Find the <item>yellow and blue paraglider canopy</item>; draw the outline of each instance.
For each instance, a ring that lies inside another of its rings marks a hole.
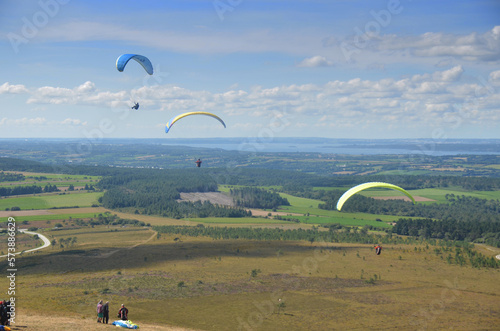
[[[116,62],[116,67],[118,71],[122,72],[129,61],[132,59],[138,62],[144,69],[149,75],[153,75],[153,68],[152,64],[148,58],[144,56],[136,54],[124,54],[119,56]]]
[[[339,199],[336,206],[337,210],[340,211],[343,205],[350,197],[359,192],[366,189],[370,188],[379,187],[392,189],[397,190],[403,193],[408,197],[409,197],[414,204],[417,202],[415,200],[407,191],[400,187],[392,184],[381,182],[367,182],[353,187],[344,193]]]
[[[197,111],[199,112],[187,112],[176,116],[169,120],[167,124],[166,125],[165,132],[168,133],[173,124],[179,120],[187,116],[194,115],[203,115],[212,117],[216,119],[226,128],[226,126],[224,122],[221,118],[214,114],[207,112]]]
[[[117,320],[112,323],[112,325],[119,327],[121,327],[129,329],[139,329],[139,326],[131,321],[129,320]]]

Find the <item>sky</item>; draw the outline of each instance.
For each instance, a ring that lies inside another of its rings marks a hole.
[[[0,0],[0,138],[79,138],[96,142],[106,138],[180,138],[255,137],[269,141],[276,137],[311,137],[377,139],[422,138],[433,139],[500,138],[500,0],[382,0],[361,1],[355,0],[206,0],[152,1]],[[149,76],[137,62],[130,61],[123,72],[116,70],[116,58],[126,53],[148,56],[154,67],[154,74]],[[165,125],[173,116],[192,111],[212,112],[222,118],[227,128],[208,116],[188,116],[179,121],[165,134]],[[134,102],[141,104],[138,110],[130,109]]]

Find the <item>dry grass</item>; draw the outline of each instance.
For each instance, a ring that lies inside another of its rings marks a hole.
[[[327,245],[304,242],[234,240],[216,240],[173,235],[152,236],[152,232],[132,228],[121,232],[103,232],[104,227],[71,230],[61,236],[79,236],[78,245],[63,253],[53,248],[35,255],[22,257],[18,262],[19,272],[17,297],[19,301],[18,325],[39,325],[52,330],[98,330],[105,327],[94,322],[95,303],[100,299],[110,301],[112,317],[122,302],[130,309],[130,319],[146,330],[171,330],[167,325],[202,330],[235,330],[239,328],[257,330],[301,330],[430,329],[489,329],[500,324],[500,309],[498,301],[500,271],[450,265],[433,253],[433,247],[419,246],[420,251],[409,245],[385,246],[381,256],[374,255],[372,245],[331,243]],[[282,298],[286,304],[284,312],[277,314],[277,298]],[[0,288],[7,287],[6,277],[1,277]],[[261,271],[252,278],[252,269]],[[106,256],[112,249],[118,252]]]
[[[96,323],[96,319],[86,316],[69,316],[65,313],[63,317],[56,314],[40,314],[36,312],[19,310],[18,314],[19,318],[16,318],[16,323],[12,326],[12,330],[59,330],[63,331],[74,330],[110,330],[110,328],[116,329],[111,323],[115,320],[110,318],[109,324]],[[141,330],[175,331],[194,331],[194,329],[189,329],[180,327],[141,323],[139,326]]]

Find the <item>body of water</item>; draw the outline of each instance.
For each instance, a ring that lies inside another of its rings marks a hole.
[[[367,144],[361,143],[313,143],[292,141],[286,142],[271,142],[245,141],[235,142],[213,141],[201,143],[195,140],[191,141],[183,141],[162,142],[161,145],[170,145],[206,148],[215,148],[246,152],[270,152],[275,153],[279,152],[290,153],[290,152],[309,153],[341,154],[360,155],[403,154],[412,155],[427,155],[432,156],[455,155],[500,155],[500,144],[448,144],[428,142],[423,142],[416,144],[404,144],[400,143],[396,144],[386,143]]]

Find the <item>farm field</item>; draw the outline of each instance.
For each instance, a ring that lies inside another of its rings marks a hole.
[[[419,203],[434,203],[432,202],[446,203],[447,201],[445,197],[447,195],[453,194],[456,196],[465,196],[476,197],[482,199],[500,199],[500,191],[469,191],[461,190],[457,188],[449,188],[445,189],[441,188],[430,188],[428,189],[407,190],[411,195],[415,197],[423,197],[431,201],[419,201]],[[365,196],[374,198],[377,197],[394,197],[395,195],[393,190],[367,190],[359,193]]]
[[[400,244],[384,244],[382,255],[374,255],[373,244],[325,242],[313,240],[292,241],[284,240],[222,239],[155,232],[149,225],[175,225],[213,228],[255,228],[289,230],[312,230],[318,225],[335,224],[360,228],[368,224],[378,229],[369,232],[383,237],[399,216],[341,212],[319,209],[320,200],[308,199],[281,193],[292,204],[271,210],[252,209],[253,217],[230,218],[212,217],[190,217],[178,219],[128,212],[134,210],[125,208],[121,211],[93,206],[105,192],[77,192],[67,194],[50,194],[0,199],[0,217],[14,216],[22,228],[35,227],[53,243],[50,247],[17,257],[16,266],[20,271],[16,294],[20,298],[18,326],[31,330],[34,320],[39,321],[38,328],[86,328],[88,324],[95,325],[95,306],[98,299],[110,302],[112,315],[123,302],[130,310],[129,318],[144,329],[159,330],[325,330],[404,329],[487,329],[500,322],[500,312],[497,308],[500,270],[491,268],[473,268],[470,264],[460,265],[452,260],[456,248],[444,248],[422,241]],[[95,219],[99,214],[143,222],[149,226],[129,225],[87,225],[75,219]],[[444,203],[444,194],[458,194],[459,189],[417,189],[411,193]],[[43,242],[28,234],[18,234],[16,244],[19,252],[40,246]],[[371,190],[362,193],[371,196],[384,198],[394,196],[394,191]],[[186,199],[212,198],[221,201],[220,193],[184,195]],[[477,244],[477,250],[489,257],[499,253],[497,249]],[[495,197],[496,192],[473,191],[466,194]],[[8,281],[4,276],[0,281],[0,287],[6,287]],[[15,204],[21,211],[4,211]],[[6,232],[0,234],[0,242],[7,242]],[[61,223],[62,227],[54,229],[55,223]],[[219,188],[226,193],[229,187]],[[329,231],[323,227],[319,227],[319,231]],[[2,256],[7,247],[1,247]],[[273,219],[278,216],[289,220]],[[106,328],[100,325],[91,329]]]
[[[77,175],[60,174],[42,173],[27,172],[13,171],[5,171],[5,173],[21,174],[26,177],[21,181],[10,181],[0,182],[0,186],[22,186],[33,185],[44,186],[48,184],[55,185],[59,187],[66,188],[70,185],[77,187],[84,187],[85,184],[92,185],[96,183],[100,180],[101,176]]]
[[[104,192],[74,192],[69,194],[32,195],[24,197],[11,197],[0,199],[0,210],[6,210],[6,208],[18,207],[22,210],[31,209],[43,209],[67,207],[72,207],[76,206],[83,207],[89,207],[98,203],[98,199]]]

